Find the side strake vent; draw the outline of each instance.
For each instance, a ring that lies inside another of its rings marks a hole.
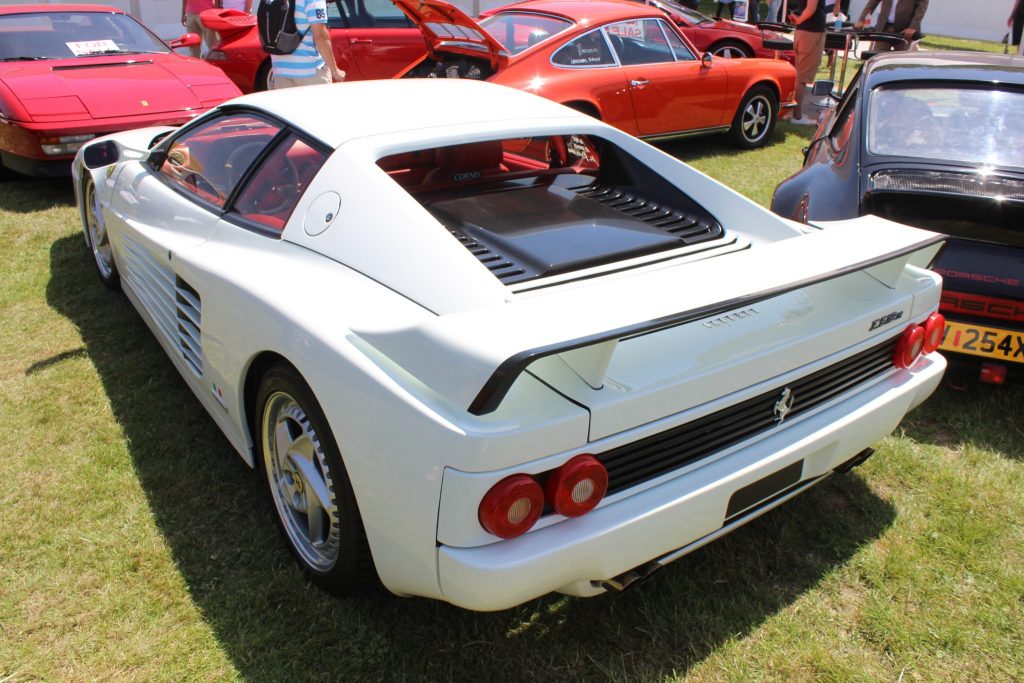
[[[719,224],[704,217],[691,215],[670,207],[662,206],[655,202],[644,198],[634,192],[598,184],[573,188],[580,196],[590,199],[673,235],[688,245],[711,240],[720,237],[723,231]]]
[[[201,343],[201,300],[197,292],[180,278],[176,278],[175,289],[175,298],[178,340],[180,350],[183,358],[192,371],[200,378],[203,374],[203,357]]]

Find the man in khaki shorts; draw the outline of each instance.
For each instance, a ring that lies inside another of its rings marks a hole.
[[[794,40],[795,64],[797,73],[796,94],[797,104],[789,122],[800,125],[817,125],[817,116],[807,116],[805,106],[809,92],[808,84],[813,83],[820,65],[824,50],[826,23],[824,7],[821,0],[794,0],[789,4],[792,10],[788,18],[789,22],[795,25]]]
[[[344,81],[346,73],[337,67],[331,44],[331,39],[327,24],[326,0],[295,0],[294,11],[296,30],[305,37],[293,53],[286,55],[271,55],[273,71],[273,89],[330,83],[334,81]]]

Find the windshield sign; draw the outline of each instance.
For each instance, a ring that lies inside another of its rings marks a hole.
[[[874,90],[871,95],[867,125],[868,152],[874,155],[922,158],[987,166],[1024,168],[1024,128],[1020,123],[1020,112],[1024,110],[1024,93],[978,88],[931,87],[913,88],[884,87]]]

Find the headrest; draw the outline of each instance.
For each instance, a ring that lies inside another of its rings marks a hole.
[[[495,168],[500,166],[503,158],[503,149],[500,140],[472,143],[438,148],[436,162],[440,168],[451,171]]]

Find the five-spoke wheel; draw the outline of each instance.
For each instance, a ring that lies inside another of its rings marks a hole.
[[[108,232],[99,201],[99,197],[93,179],[90,177],[85,180],[82,193],[83,207],[83,216],[88,244],[93,254],[94,260],[100,279],[108,288],[117,289],[120,284],[120,280],[113,254]]]
[[[739,147],[748,149],[759,147],[766,143],[775,127],[778,109],[778,101],[774,94],[769,88],[762,86],[756,86],[749,91],[744,98],[735,116],[730,133],[734,141]]]

